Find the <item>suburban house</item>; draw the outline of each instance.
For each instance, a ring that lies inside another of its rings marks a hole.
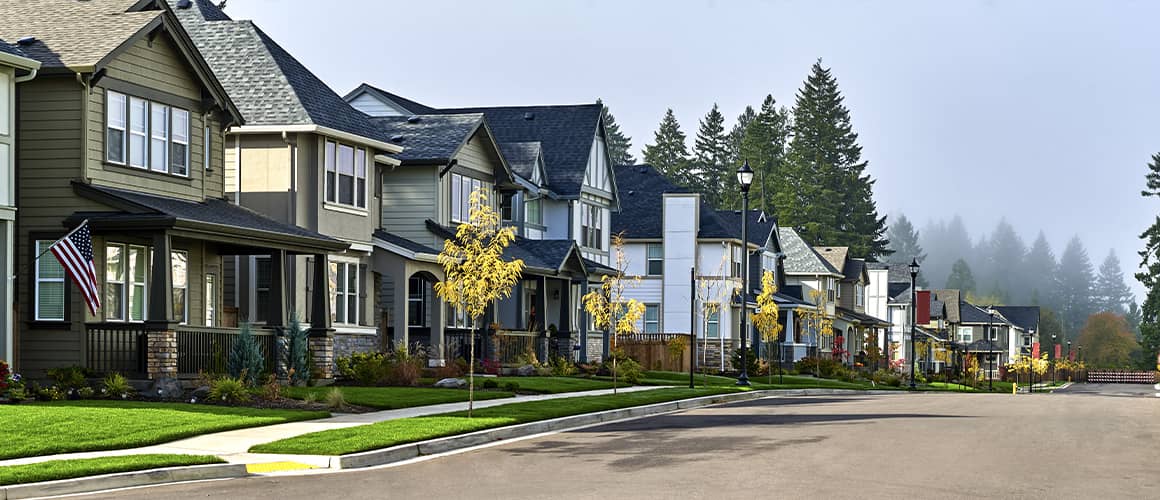
[[[131,0],[57,1],[0,3],[0,38],[21,40],[19,50],[42,65],[36,79],[17,86],[18,261],[25,263],[16,274],[19,289],[16,360],[23,371],[38,374],[49,368],[76,364],[100,372],[117,370],[130,376],[171,377],[212,369],[239,330],[229,327],[224,285],[228,262],[237,257],[263,256],[279,262],[288,255],[323,255],[344,250],[348,244],[268,217],[225,201],[224,129],[243,124],[245,119],[167,3]],[[45,253],[54,242],[81,225],[92,234],[92,247],[79,250],[94,255],[97,289],[94,294],[68,279],[58,260]],[[272,325],[289,320],[280,293],[287,272],[283,265],[271,265],[271,295],[264,308]],[[268,358],[273,351],[274,336],[269,331],[259,332]],[[314,345],[316,369],[328,364],[322,346]],[[313,300],[324,303],[326,284],[321,283]]]
[[[830,347],[834,349],[840,349],[842,362],[853,365],[864,352],[866,343],[882,336],[880,331],[891,326],[889,322],[871,315],[867,313],[867,290],[869,283],[869,269],[865,260],[849,256],[849,247],[814,247],[815,252],[835,269],[841,269],[843,277],[838,280],[834,327],[836,337],[840,336],[841,340]]]
[[[740,346],[742,302],[740,298],[742,259],[749,258],[749,292],[744,305],[754,312],[763,272],[773,272],[780,289],[775,299],[780,309],[780,320],[784,327],[793,309],[808,308],[808,304],[785,293],[784,273],[780,263],[781,248],[775,220],[756,210],[749,212],[747,242],[741,242],[741,212],[715,210],[694,193],[673,184],[650,165],[616,166],[616,180],[620,189],[621,211],[612,216],[612,233],[623,236],[626,274],[640,280],[625,290],[625,298],[635,298],[646,306],[639,330],[647,334],[674,333],[682,334],[695,333],[698,343],[696,364],[721,369],[733,369],[729,360],[732,351]],[[752,328],[747,341],[758,353],[763,351],[760,335]]]
[[[1040,311],[1038,306],[1002,306],[982,307],[963,302],[962,307],[962,319],[956,330],[956,342],[964,354],[977,357],[981,370],[989,370],[990,376],[999,377],[999,368],[1013,360],[1018,355],[1031,355],[1038,340],[1038,327]]]
[[[8,277],[13,276],[16,270],[16,220],[17,214],[16,199],[16,159],[17,143],[16,102],[17,85],[33,79],[41,66],[41,62],[28,58],[17,46],[0,39],[0,276]],[[0,360],[12,360],[14,355],[14,344],[16,291],[13,280],[5,279],[0,286]]]
[[[817,312],[831,319],[836,317],[840,290],[839,281],[845,278],[845,274],[834,266],[803,240],[796,230],[786,227],[778,227],[779,240],[785,256],[784,263],[786,284],[803,300],[811,304]],[[812,328],[804,328],[801,315],[793,318],[792,328],[787,328],[785,347],[787,354],[786,358],[795,361],[808,356],[831,356],[834,339],[833,333],[824,335]]]

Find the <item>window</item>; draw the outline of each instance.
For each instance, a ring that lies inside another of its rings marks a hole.
[[[427,326],[426,309],[426,283],[423,279],[417,278],[410,278],[408,281],[408,326],[424,327]]]
[[[330,262],[331,305],[331,318],[333,323],[357,325],[359,320],[359,267],[357,263],[351,262]]]
[[[190,113],[186,110],[107,90],[106,97],[106,161],[162,173],[170,173],[181,176],[188,176],[190,129]],[[207,148],[208,152],[208,130],[207,126]]]
[[[107,320],[118,321],[125,321],[126,295],[126,274],[127,276],[125,250],[123,245],[107,245],[105,256],[105,268],[106,272],[105,283],[106,292],[103,306],[106,312],[105,316]]]
[[[366,184],[367,174],[366,155],[363,149],[355,149],[355,205],[359,207],[366,207]]]
[[[188,253],[184,251],[175,251],[171,251],[172,284],[173,316],[182,324],[188,324],[188,311],[189,299],[188,290],[189,286],[188,277]]]
[[[589,248],[604,249],[602,242],[603,233],[602,235],[603,220],[601,208],[595,205],[581,204],[581,246]]]
[[[742,251],[740,246],[730,245],[731,257],[731,270],[732,272],[731,276],[735,278],[740,278],[742,274],[742,263],[741,259]]]
[[[208,120],[206,120],[206,124],[204,128],[203,137],[204,150],[203,153],[203,166],[205,170],[212,170],[211,161],[212,156],[211,141],[212,133],[211,135],[211,130],[208,124]]]
[[[468,222],[470,218],[470,197],[474,190],[479,190],[490,191],[492,185],[483,181],[458,174],[451,174],[451,222]]]
[[[827,299],[831,302],[835,301],[836,296],[835,283],[832,278],[825,278],[825,283],[827,294]]]
[[[210,273],[205,276],[205,326],[210,327],[216,326],[216,277]]]
[[[447,320],[447,327],[452,328],[461,328],[465,329],[470,327],[469,319],[464,311],[456,311],[456,307],[452,304],[447,304],[447,310],[446,314]]]
[[[530,224],[541,225],[543,224],[542,208],[542,198],[537,197],[527,200],[525,203],[525,216],[526,222]]]
[[[35,319],[39,321],[63,321],[65,317],[65,273],[59,261],[52,255],[45,253],[54,241],[37,240],[35,246],[37,255],[43,254],[41,258],[37,260],[35,283]]]
[[[706,338],[715,338],[719,337],[719,323],[720,317],[719,310],[715,310],[707,317],[707,325]]]
[[[972,327],[958,327],[957,334],[958,342],[963,343],[968,343],[972,342]]]
[[[355,185],[354,148],[340,144],[337,151],[338,195],[338,203],[348,205],[355,206],[355,195],[354,197]]]
[[[644,333],[660,333],[660,304],[645,304],[644,327]]]
[[[513,208],[515,194],[509,193],[504,193],[500,199],[500,208],[501,220],[506,221],[512,221],[514,215]]]
[[[325,200],[328,202],[336,202],[336,188],[337,180],[335,152],[336,148],[336,144],[327,140],[325,146],[324,157],[325,169],[326,173],[325,186],[326,193]]]
[[[326,201],[361,208],[366,208],[366,178],[367,174],[366,153],[364,149],[330,141],[326,141],[324,151],[324,157],[326,177]]]
[[[103,306],[105,310],[105,319],[111,321],[123,321],[140,322],[146,320],[146,277],[148,258],[148,251],[145,247],[129,246],[123,244],[111,243],[106,246],[105,261],[105,297]]]
[[[256,256],[252,258],[254,278],[254,300],[253,311],[249,311],[253,321],[264,322],[268,320],[269,309],[270,289],[272,282],[272,270],[270,256]]]
[[[651,276],[658,276],[663,274],[663,246],[660,244],[647,244],[646,252],[647,264],[647,274]]]
[[[988,327],[988,336],[989,340],[994,341],[999,341],[999,327],[990,326],[992,327]]]
[[[130,246],[128,250],[129,264],[128,275],[130,280],[129,287],[129,308],[128,315],[130,321],[138,322],[146,320],[146,306],[147,302],[146,283],[147,270],[150,252],[144,247]]]
[[[862,284],[858,283],[859,284],[855,284],[855,306],[864,306],[864,288]]]

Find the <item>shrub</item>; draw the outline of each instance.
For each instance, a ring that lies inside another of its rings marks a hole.
[[[311,391],[306,393],[303,397],[303,402],[308,405],[312,405],[318,402],[318,397],[316,392]]]
[[[836,374],[841,370],[846,370],[845,366],[839,361],[832,359],[813,357],[806,357],[795,363],[795,369],[800,373],[807,374],[814,374],[819,377],[824,378],[836,378]]]
[[[239,377],[224,376],[213,380],[210,385],[209,396],[210,400],[231,403],[250,401],[251,397],[246,380],[248,379],[247,374],[243,372]]]
[[[499,387],[498,383],[495,379],[489,378],[484,380],[482,384],[482,388],[487,389],[495,389]]]
[[[239,334],[234,341],[228,358],[228,370],[230,377],[240,381],[249,386],[256,386],[265,364],[261,350],[256,339],[252,334],[249,324],[243,323]]]
[[[311,377],[311,372],[309,363],[308,332],[302,327],[296,314],[291,316],[288,335],[288,371],[291,384],[304,385],[308,383]]]
[[[102,382],[102,393],[108,397],[118,397],[125,399],[134,392],[132,387],[124,376],[116,372],[109,372],[104,378]]]
[[[262,398],[268,400],[278,400],[281,396],[281,385],[274,374],[270,374],[263,385],[262,390]]]
[[[80,366],[72,365],[74,366],[60,367],[47,370],[47,375],[54,381],[56,386],[66,392],[71,391],[75,391],[88,386],[86,379],[86,369]]]
[[[83,387],[76,391],[77,396],[82,399],[92,399],[96,393],[92,387],[87,386]]]
[[[552,358],[550,366],[550,374],[553,376],[570,376],[576,373],[577,367],[567,357],[561,356],[557,356]]]
[[[333,409],[341,409],[347,405],[344,394],[340,388],[336,387],[332,387],[326,394],[325,399],[326,406]]]
[[[385,379],[381,382],[393,386],[417,386],[425,360],[424,352],[417,345],[409,349],[401,342],[386,360],[385,367]]]
[[[590,363],[576,365],[577,369],[586,376],[593,376],[598,374],[601,368],[599,365]]]
[[[35,393],[38,400],[45,401],[55,401],[64,399],[65,394],[58,386],[53,386],[41,389],[37,389]]]
[[[433,375],[435,379],[456,378],[461,376],[465,373],[457,363],[449,363],[444,366],[436,367],[433,371]]]
[[[759,373],[759,364],[760,362],[752,346],[746,348],[746,368],[748,374],[755,375]],[[741,353],[741,349],[739,348],[734,350],[731,356],[731,363],[735,370],[740,371],[742,366]]]
[[[502,390],[510,392],[517,392],[520,388],[519,382],[510,381],[506,382],[502,385]]]
[[[857,378],[857,374],[853,371],[844,367],[839,370],[835,373],[837,379],[841,381],[851,383],[855,382]]]
[[[883,385],[897,387],[901,386],[902,378],[896,373],[892,371],[884,369],[880,369],[870,374],[870,379],[877,385]]]
[[[613,373],[613,365],[610,360],[605,362],[601,370],[606,370],[621,381],[633,384],[637,384],[641,381],[643,374],[643,368],[638,362],[621,352],[612,354],[617,358],[615,369]]]
[[[384,362],[385,356],[381,353],[371,352],[361,353],[357,352],[348,357],[341,357],[336,360],[339,376],[345,379],[352,380],[361,385],[376,385],[380,380],[385,378],[385,369]]]

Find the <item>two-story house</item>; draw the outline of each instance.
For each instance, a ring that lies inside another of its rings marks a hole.
[[[18,235],[19,359],[22,370],[36,374],[61,365],[84,365],[95,371],[119,371],[131,376],[170,377],[211,369],[215,354],[227,349],[237,330],[225,328],[224,264],[235,256],[263,255],[279,260],[288,255],[320,255],[345,249],[345,243],[271,219],[225,201],[224,129],[245,120],[166,2],[118,0],[51,0],[0,3],[0,39],[22,39],[19,50],[42,64],[36,79],[17,86]],[[83,223],[90,229],[98,296],[82,300],[82,288],[71,284],[59,262],[46,252],[53,242]],[[283,298],[285,268],[274,264],[267,310],[271,323],[279,326],[289,320]],[[274,351],[271,332],[260,332],[268,360]],[[315,300],[323,301],[326,287],[323,279]],[[99,298],[100,308],[93,312],[85,305]],[[324,360],[324,352],[315,351],[316,360]]]
[[[779,238],[785,255],[784,263],[787,286],[795,290],[803,300],[811,304],[815,311],[831,319],[836,318],[840,289],[839,282],[846,277],[842,271],[836,268],[805,241],[793,228],[778,227]],[[787,358],[795,361],[803,357],[821,355],[829,356],[832,351],[835,332],[819,332],[814,328],[807,328],[800,315],[795,317],[791,335],[786,340]]]
[[[366,115],[353,108],[253,22],[231,19],[209,1],[169,2],[231,99],[236,102],[246,124],[231,123],[226,135],[225,190],[231,201],[284,223],[324,234],[348,244],[346,251],[330,253],[320,260],[305,255],[285,261],[291,280],[287,287],[290,310],[314,324],[325,325],[328,331],[317,335],[332,339],[337,357],[363,350],[379,350],[385,346],[376,326],[380,323],[377,271],[372,267],[373,234],[380,224],[380,169],[398,166],[399,161],[390,155],[399,153],[404,147],[391,143],[387,134]],[[270,288],[270,270],[275,264],[265,257],[253,256],[228,260],[225,286],[228,306],[243,320],[269,325],[265,312]],[[312,281],[316,272],[328,281],[329,297],[325,304],[311,304]]]
[[[41,66],[40,62],[29,58],[15,45],[0,39],[0,276],[13,276],[15,272],[16,237],[16,140],[17,134],[16,113],[16,85],[32,80]],[[16,297],[13,280],[6,279],[0,285],[0,360],[13,360],[15,323],[13,315]]]
[[[866,343],[880,337],[883,330],[891,325],[885,320],[866,313],[867,289],[869,285],[869,269],[865,260],[850,256],[848,247],[814,247],[815,251],[833,267],[842,271],[843,277],[838,280],[834,327],[836,335],[832,351],[839,353],[841,361],[853,365],[860,353],[864,352]]]

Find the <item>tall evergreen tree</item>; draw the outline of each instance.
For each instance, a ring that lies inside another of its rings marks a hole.
[[[748,126],[741,144],[741,161],[748,161],[755,172],[755,177],[751,192],[751,196],[757,199],[756,207],[769,212],[773,210],[772,196],[774,192],[785,189],[784,178],[781,171],[784,160],[789,131],[789,111],[783,107],[779,109],[772,95],[767,95],[758,113]]]
[[[643,154],[645,163],[650,164],[671,181],[681,186],[690,186],[691,180],[688,174],[688,151],[686,145],[686,135],[681,131],[680,126],[671,108],[666,112],[655,134],[653,144],[646,145]]]
[[[808,243],[849,246],[854,255],[872,258],[888,254],[885,218],[878,215],[872,192],[874,182],[865,171],[867,164],[861,157],[861,150],[836,80],[828,68],[823,68],[820,60],[812,66],[811,73],[798,93],[793,112],[792,139],[784,172],[786,187],[777,191],[774,201],[783,225],[799,228]]]
[[[723,186],[727,178],[731,176],[730,162],[731,152],[729,138],[725,132],[724,117],[716,103],[700,122],[693,149],[694,167],[698,174],[695,180],[696,190],[704,196],[707,202],[716,207],[721,208]]]
[[[919,242],[919,233],[904,214],[899,214],[888,228],[887,237],[890,243],[889,248],[893,253],[884,259],[887,263],[911,264],[913,258],[921,264],[925,262],[927,256]],[[916,283],[920,286],[925,287],[930,286],[925,276],[925,270],[923,265],[917,278]]]
[[[730,130],[728,137],[730,152],[727,170],[729,174],[724,177],[721,192],[719,209],[739,209],[741,197],[738,184],[734,172],[742,165],[741,154],[741,149],[749,124],[755,120],[757,114],[752,106],[746,106],[745,110],[738,116],[735,124]]]
[[[1024,266],[1020,274],[1028,289],[1029,297],[1036,299],[1039,304],[1057,309],[1058,304],[1055,298],[1058,287],[1056,276],[1058,267],[1055,256],[1043,232],[1040,231],[1027,254]]]
[[[1010,224],[1004,218],[999,221],[989,240],[988,270],[990,274],[990,280],[993,293],[1008,299],[1017,298],[1021,300],[1026,296],[1025,285],[1018,278],[1018,273],[1023,267],[1027,251],[1025,244]]]
[[[965,294],[976,292],[976,284],[972,274],[971,269],[965,260],[960,258],[953,264],[951,272],[947,279],[946,288],[951,289],[957,289],[961,291]]]
[[[621,130],[619,125],[610,111],[608,106],[603,104],[602,99],[597,99],[597,103],[602,105],[602,116],[606,134],[606,143],[609,153],[611,164],[615,166],[635,164],[636,160],[631,153],[631,138],[624,134]]]
[[[1154,360],[1160,348],[1160,216],[1157,216],[1152,225],[1139,236],[1145,243],[1144,249],[1139,252],[1142,270],[1136,274],[1136,278],[1146,289],[1146,295],[1141,310],[1140,332],[1145,359]],[[1146,189],[1141,191],[1143,197],[1160,197],[1160,152],[1152,156],[1146,176]]]
[[[1060,318],[1068,338],[1073,339],[1077,337],[1088,316],[1096,312],[1095,299],[1093,295],[1094,271],[1086,250],[1078,236],[1074,236],[1068,243],[1060,258],[1059,271],[1059,288]]]
[[[1099,269],[1099,273],[1095,280],[1094,295],[1096,302],[1096,312],[1111,312],[1121,315],[1126,315],[1128,311],[1128,304],[1134,304],[1134,297],[1125,281],[1118,258],[1115,254],[1114,250],[1110,250]]]

